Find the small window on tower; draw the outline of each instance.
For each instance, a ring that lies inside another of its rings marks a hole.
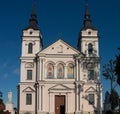
[[[33,32],[31,31],[29,33],[31,36]]]
[[[26,94],[26,105],[31,105],[32,103],[32,94]]]
[[[94,70],[88,70],[88,79],[90,80],[94,80]]]
[[[88,35],[91,35],[91,31],[88,31]]]
[[[33,45],[34,44],[30,43],[28,45],[28,52],[30,55],[33,51]]]
[[[27,70],[27,80],[32,80],[32,70]]]
[[[88,45],[88,54],[92,54],[93,52],[93,46],[90,42]]]
[[[94,94],[90,94],[88,95],[89,99],[88,97],[89,101],[89,104],[92,105],[94,104]]]

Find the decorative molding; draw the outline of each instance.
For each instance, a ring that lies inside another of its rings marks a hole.
[[[64,91],[69,92],[74,89],[70,88],[69,87],[62,84],[58,84],[48,89],[48,91],[53,92],[59,91],[57,92]]]
[[[30,62],[29,62],[25,64],[25,68],[33,68],[34,67],[34,63]]]
[[[35,92],[35,90],[30,87],[28,87],[24,89],[23,92]]]
[[[87,93],[91,93],[92,91],[92,93],[97,91],[96,90],[94,87],[90,87],[84,91]]]

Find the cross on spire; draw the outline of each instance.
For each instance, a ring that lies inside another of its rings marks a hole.
[[[32,15],[36,15],[36,0],[34,0],[33,8],[32,11]]]

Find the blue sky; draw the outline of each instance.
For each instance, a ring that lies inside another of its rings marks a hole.
[[[19,60],[21,53],[21,41],[22,31],[29,23],[29,21],[33,5],[33,0],[2,0],[0,4],[0,55],[1,53],[0,61],[0,89],[3,93],[3,99],[5,103],[7,100],[7,94],[10,89],[12,90],[13,94],[13,101],[16,107],[17,97],[17,86],[19,82],[19,76],[20,60]],[[78,34],[80,30],[83,26],[84,15],[85,11],[85,0],[37,0],[37,17],[40,29],[41,29],[43,36],[43,41],[44,47],[48,46],[50,44],[55,41],[59,38],[59,33],[63,34],[62,35],[62,39],[71,45],[76,48],[77,46]],[[110,59],[114,59],[115,57],[119,52],[117,49],[120,45],[120,31],[119,26],[120,28],[120,9],[119,4],[120,6],[120,0],[89,0],[89,11],[91,16],[92,24],[93,26],[99,30],[100,45],[101,67],[101,71],[102,69],[103,64],[107,63]],[[109,84],[101,75],[101,81],[103,85],[103,95],[106,90],[109,90]]]

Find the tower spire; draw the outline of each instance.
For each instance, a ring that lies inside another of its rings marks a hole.
[[[37,23],[38,24],[36,10],[36,0],[34,0],[33,9],[32,10],[31,17],[29,21],[29,26],[26,28],[32,28],[36,30],[37,29],[38,29]]]
[[[84,27],[86,27],[84,28],[91,27],[91,23],[90,16],[88,8],[88,0],[86,0],[86,9],[84,19]]]

